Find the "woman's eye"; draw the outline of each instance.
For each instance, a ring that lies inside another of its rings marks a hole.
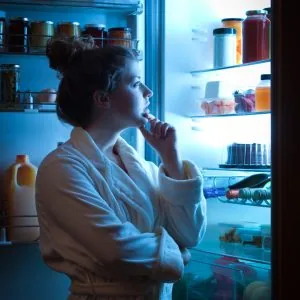
[[[141,82],[136,82],[134,85],[134,87],[136,87],[140,86]]]

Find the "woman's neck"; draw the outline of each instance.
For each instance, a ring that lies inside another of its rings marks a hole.
[[[120,134],[120,132],[117,132],[113,131],[109,128],[89,127],[90,128],[86,129],[89,134],[93,139],[96,144],[102,152],[107,153],[112,153],[114,145],[115,145]]]

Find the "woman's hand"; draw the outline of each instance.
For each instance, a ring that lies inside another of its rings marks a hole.
[[[150,125],[150,132],[144,126],[140,127],[140,130],[146,140],[158,153],[163,163],[165,168],[168,175],[175,179],[182,179],[183,175],[183,169],[182,165],[177,148],[177,139],[176,132],[175,128],[167,123],[161,121],[157,119],[152,115],[146,113],[145,116],[149,121]]]

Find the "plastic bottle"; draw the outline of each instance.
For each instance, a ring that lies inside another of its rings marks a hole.
[[[262,74],[261,76],[261,80],[257,86],[255,90],[255,110],[258,111],[270,111],[271,109],[271,74]]]
[[[35,183],[37,171],[37,167],[30,163],[28,155],[17,155],[16,160],[6,171],[5,176],[6,202],[6,207],[8,231],[8,240],[16,242],[29,242],[36,241],[39,237],[39,228],[35,203]]]

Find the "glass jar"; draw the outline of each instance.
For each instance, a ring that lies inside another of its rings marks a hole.
[[[118,28],[112,28],[108,29],[108,44],[113,45],[117,45],[129,48],[131,48],[131,38],[132,40],[131,29],[129,28],[124,27],[120,27]]]
[[[269,58],[269,33],[270,21],[267,17],[267,11],[263,10],[251,10],[246,12],[247,18],[243,22],[243,63],[247,63],[261,60],[265,60]]]
[[[93,37],[94,38],[95,46],[96,44],[99,48],[103,48],[103,47],[106,43],[107,33],[105,30],[105,25],[101,24],[86,24],[82,33],[82,36],[87,36],[89,35]]]
[[[8,45],[8,51],[10,52],[27,53],[28,49],[28,40],[29,26],[29,22],[27,18],[19,17],[15,18],[11,18],[9,24],[8,30],[9,34]]]
[[[236,64],[236,29],[232,28],[217,28],[213,30],[214,40],[214,68],[217,68],[231,66]]]
[[[17,95],[19,91],[20,79],[20,65],[14,64],[1,64],[0,67],[0,103],[8,105],[13,104],[18,102],[17,99]]]
[[[1,17],[0,20],[0,52],[6,51],[5,50],[5,42],[6,34],[5,36],[6,32],[6,22],[5,18]]]
[[[222,23],[225,28],[235,28],[236,30],[236,64],[241,64],[242,62],[242,25],[243,19],[241,18],[225,18],[227,19],[222,19]]]
[[[76,22],[61,22],[57,24],[57,35],[59,35],[69,37],[79,37],[80,35],[80,23]]]
[[[261,79],[257,86],[255,90],[255,110],[258,111],[270,111],[271,109],[271,74],[261,74]]]
[[[271,11],[272,13],[271,7],[268,7],[263,9],[267,11],[267,17],[270,21],[269,30],[269,58],[271,58],[271,26],[272,22],[271,17],[272,19],[271,15]]]
[[[51,21],[32,21],[30,24],[30,52],[45,52],[47,44],[47,42],[54,34],[54,23]]]

